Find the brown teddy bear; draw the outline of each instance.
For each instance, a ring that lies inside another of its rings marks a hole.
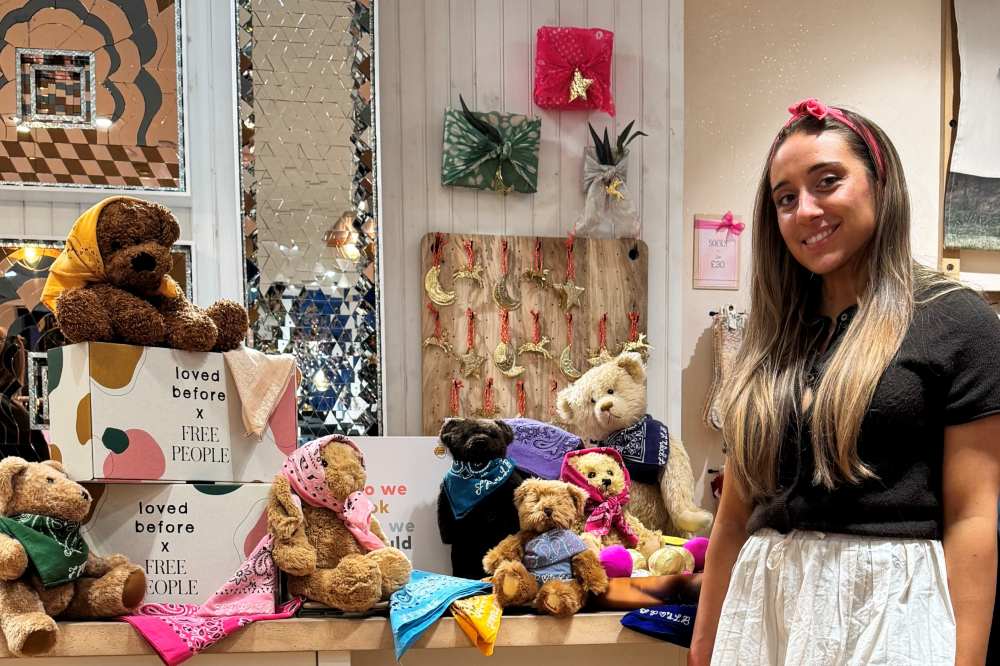
[[[275,477],[267,510],[268,529],[274,540],[273,557],[277,566],[288,574],[288,587],[290,592],[344,611],[365,612],[409,582],[412,566],[401,550],[390,547],[378,522],[372,515],[373,507],[365,496],[366,475],[362,453],[350,439],[335,435],[315,440],[299,448],[288,457],[280,474]]]
[[[145,346],[163,346],[188,351],[227,351],[237,348],[245,337],[248,326],[246,310],[235,302],[222,300],[203,310],[190,303],[168,273],[172,266],[171,246],[178,240],[180,232],[178,222],[168,209],[157,204],[128,197],[111,197],[100,202],[80,216],[71,230],[64,250],[53,264],[41,300],[55,313],[58,324],[69,342],[99,341],[116,342]]]
[[[78,532],[91,507],[91,496],[83,487],[69,479],[58,462],[30,463],[19,457],[8,457],[0,462],[0,626],[10,652],[16,656],[32,656],[50,652],[59,636],[55,616],[74,618],[106,618],[127,614],[139,606],[145,596],[146,580],[144,571],[121,555],[99,558],[89,549]]]
[[[520,531],[506,538],[486,554],[483,568],[491,575],[497,600],[501,607],[533,604],[538,611],[557,616],[569,616],[581,609],[586,601],[588,593],[603,594],[608,588],[608,578],[595,552],[586,546],[573,529],[582,522],[587,496],[580,488],[561,481],[528,479],[515,491],[514,498],[520,520]]]
[[[712,515],[694,503],[694,478],[689,457],[681,441],[669,435],[666,426],[646,414],[646,374],[641,355],[635,352],[625,352],[610,361],[590,369],[574,383],[561,391],[557,397],[557,409],[568,430],[580,437],[586,446],[603,446],[618,449],[630,473],[632,481],[630,510],[646,526],[664,533],[686,536],[707,530],[712,522]]]

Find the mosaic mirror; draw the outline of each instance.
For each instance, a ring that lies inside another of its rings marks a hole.
[[[184,141],[180,38],[182,13],[179,0],[131,0],[125,3],[88,0],[8,0],[0,3],[0,185],[166,191],[185,191]]]
[[[381,435],[378,265],[375,180],[374,55],[374,0],[334,0],[316,3],[289,3],[278,0],[237,0],[237,29],[242,205],[247,294],[254,347],[265,351],[295,353],[302,375],[299,397],[300,437],[305,440],[328,434]]]

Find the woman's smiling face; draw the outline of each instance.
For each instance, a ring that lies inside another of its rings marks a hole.
[[[776,151],[770,170],[770,181],[780,232],[793,257],[806,269],[817,275],[826,275],[850,266],[851,261],[873,236],[875,228],[874,196],[868,172],[841,134],[834,130],[817,134],[797,132],[789,136]]]

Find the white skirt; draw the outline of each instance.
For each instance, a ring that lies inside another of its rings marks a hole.
[[[939,540],[886,539],[794,531],[786,535],[765,528],[749,538],[738,556],[721,614],[711,665],[716,666],[792,665],[826,666],[849,665],[922,666],[953,665],[955,652],[955,620],[949,593],[943,547]]]

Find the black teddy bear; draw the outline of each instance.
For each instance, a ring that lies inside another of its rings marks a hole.
[[[442,484],[438,500],[438,522],[442,542],[452,546],[451,555],[454,576],[471,579],[481,579],[487,575],[482,562],[487,552],[508,536],[519,530],[518,514],[513,499],[514,492],[524,479],[507,456],[507,448],[514,438],[513,430],[503,421],[482,419],[449,419],[442,427],[439,438],[452,455],[453,463]]]

